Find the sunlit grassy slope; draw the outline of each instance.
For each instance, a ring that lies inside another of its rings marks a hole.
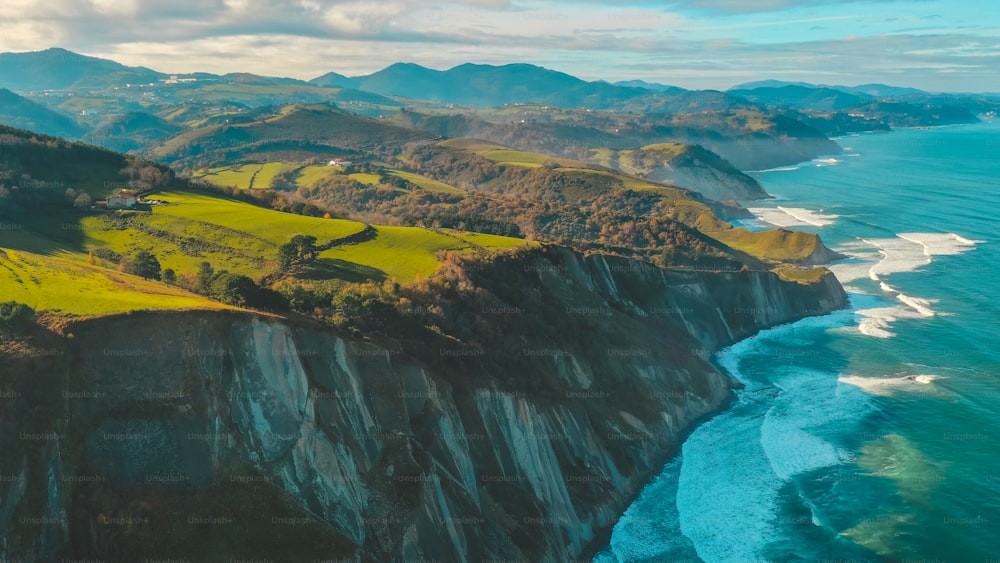
[[[18,230],[0,231],[0,287],[1,300],[16,299],[40,310],[46,309],[74,315],[94,315],[143,309],[219,308],[219,304],[164,284],[119,273],[115,261],[100,258],[102,248],[128,257],[143,249],[155,254],[164,269],[169,268],[181,275],[195,272],[202,261],[209,261],[216,268],[257,278],[275,271],[278,247],[297,234],[315,235],[318,245],[335,245],[322,252],[317,266],[308,273],[309,279],[381,280],[392,279],[405,283],[434,272],[438,264],[436,253],[442,250],[466,252],[512,248],[527,244],[524,240],[483,234],[407,227],[372,227],[353,221],[308,217],[271,210],[208,193],[178,191],[157,193],[155,198],[169,203],[153,206],[151,212],[117,212],[82,215],[74,210],[34,217]],[[344,237],[362,234],[358,241],[344,243]],[[90,251],[98,251],[91,260]]]
[[[46,256],[8,249],[0,249],[0,295],[3,300],[13,300],[24,303],[39,311],[46,310],[56,313],[85,316],[99,315],[147,309],[224,309],[233,308],[171,286],[84,263],[77,259],[57,256]]]

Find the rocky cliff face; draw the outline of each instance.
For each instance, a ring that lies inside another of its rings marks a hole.
[[[669,272],[628,260],[553,250],[521,261],[504,273],[544,303],[550,334],[529,339],[512,327],[495,350],[457,344],[429,350],[390,341],[363,341],[304,324],[246,314],[198,312],[137,314],[91,321],[69,328],[75,335],[65,347],[64,371],[45,392],[62,404],[60,420],[46,440],[27,442],[0,433],[12,448],[0,488],[0,560],[46,561],[58,556],[135,560],[170,557],[195,561],[227,556],[318,559],[478,561],[488,559],[566,561],[583,555],[657,471],[695,421],[719,408],[729,397],[731,381],[708,361],[715,350],[762,328],[842,307],[847,297],[831,274],[811,285],[786,282],[766,272]],[[509,303],[481,313],[504,318],[503,326],[517,327],[528,303]],[[15,397],[3,404],[11,413],[24,407]]]
[[[697,192],[710,200],[721,201],[732,199],[739,200],[755,200],[770,197],[759,183],[753,178],[745,174],[717,155],[698,146],[692,146],[675,158],[651,168],[644,176],[653,180],[671,184]]]

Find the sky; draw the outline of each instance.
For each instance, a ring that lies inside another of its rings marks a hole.
[[[370,73],[402,60],[442,70],[466,62],[490,64],[532,63],[591,80],[644,80],[693,88],[723,89],[747,81],[770,79],[848,85],[877,82],[937,91],[1000,92],[1000,11],[993,0],[685,0],[653,2],[571,0],[377,0],[3,0],[0,6],[0,51],[32,51],[56,47],[166,72],[243,72],[308,79],[332,71],[351,76]]]

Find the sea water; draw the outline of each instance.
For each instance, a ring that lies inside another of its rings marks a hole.
[[[596,561],[983,561],[1000,559],[1000,122],[858,135],[837,139],[845,153],[790,167],[753,173],[775,200],[755,203],[750,228],[781,226],[820,234],[827,245],[850,257],[831,267],[850,295],[850,309],[764,331],[717,354],[718,364],[745,385],[728,409],[694,429],[680,450],[616,524],[610,543]]]

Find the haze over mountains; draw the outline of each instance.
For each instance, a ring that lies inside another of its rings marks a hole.
[[[983,96],[941,95],[877,84],[850,87],[764,81],[743,84],[728,91],[694,90],[637,80],[616,82],[590,81],[530,64],[485,65],[468,63],[439,71],[411,63],[396,63],[372,74],[349,77],[332,71],[309,81],[236,72],[225,74],[197,73],[173,75],[53,48],[37,52],[0,54],[0,123],[172,161],[179,167],[232,165],[237,158],[270,158],[276,151],[292,151],[299,156],[365,158],[399,146],[399,139],[474,137],[524,150],[570,158],[628,173],[639,171],[650,179],[673,181],[723,200],[764,193],[740,171],[786,165],[841,150],[826,137],[862,131],[885,131],[892,127],[970,122],[1000,107],[1000,101]],[[700,150],[659,150],[661,144],[700,145]],[[630,150],[648,159],[632,168]],[[320,136],[310,123],[328,123],[330,128]],[[281,109],[292,104],[309,104],[309,109]],[[359,143],[358,130],[369,136]],[[650,154],[667,161],[648,161]]]

